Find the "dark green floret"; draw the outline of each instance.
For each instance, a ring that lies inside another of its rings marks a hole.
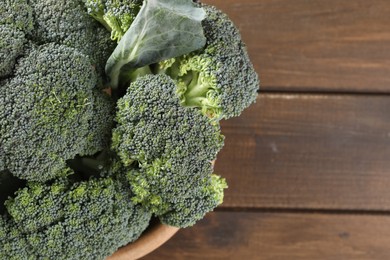
[[[120,157],[125,166],[133,164],[139,167],[129,171],[127,177],[135,194],[133,201],[142,205],[152,212],[161,217],[169,213],[165,218],[165,223],[182,227],[192,225],[210,211],[222,202],[220,196],[215,194],[223,194],[224,185],[212,181],[212,169],[211,161],[215,159],[217,152],[223,147],[223,137],[220,133],[219,125],[212,123],[196,109],[181,106],[180,101],[176,94],[176,86],[172,79],[165,75],[149,75],[139,78],[130,85],[125,96],[118,101],[117,127],[113,132],[113,148]],[[216,183],[215,187],[211,183]]]
[[[120,247],[137,239],[148,225],[151,215],[140,207],[131,203],[131,192],[125,185],[111,178],[100,178],[87,181],[74,183],[68,179],[59,179],[51,184],[29,183],[27,187],[18,191],[15,197],[5,203],[10,217],[0,218],[0,247],[7,250],[0,250],[0,259],[7,259],[11,256],[17,256],[21,259],[103,259],[113,253]]]
[[[11,75],[15,65],[17,58],[22,55],[24,50],[24,46],[27,41],[23,32],[9,25],[0,25],[0,36],[1,34],[0,41],[0,78],[5,77]]]
[[[49,44],[38,47],[27,56],[21,60],[14,77],[3,86],[0,95],[0,131],[1,149],[5,155],[5,168],[21,179],[36,181],[46,181],[55,177],[67,175],[69,171],[65,162],[77,155],[89,155],[98,152],[108,144],[112,122],[112,103],[104,94],[95,89],[97,82],[97,75],[88,57],[72,48],[55,44]]]
[[[88,15],[83,4],[78,0],[69,0],[65,1],[51,0],[29,0],[34,11],[35,17],[36,28],[33,32],[33,39],[35,43],[40,44],[53,42],[75,48],[77,50],[90,57],[92,63],[99,68],[104,68],[106,62],[108,57],[101,58],[102,53],[111,53],[115,47],[109,43],[109,32],[105,31],[105,33],[99,32],[100,29],[105,29],[101,25]],[[106,36],[108,41],[102,41],[102,35]]]
[[[11,75],[13,71],[17,58],[24,54],[25,45],[27,41],[26,34],[30,34],[33,29],[33,9],[28,5],[27,0],[3,0],[0,4],[0,78],[4,78]]]
[[[34,29],[34,25],[33,10],[28,0],[2,0],[0,4],[0,25],[9,25],[18,30],[28,34]],[[1,34],[2,38],[4,36]]]
[[[27,241],[27,239],[22,232],[17,229],[15,222],[10,219],[8,215],[0,215],[0,259],[15,260],[25,259],[28,260],[37,260],[37,257],[33,254],[35,253],[30,246]]]
[[[188,187],[188,192],[183,194],[185,195],[179,199],[171,197],[172,209],[160,216],[160,221],[165,224],[178,227],[186,227],[194,225],[199,220],[203,219],[206,213],[211,211],[223,202],[224,193],[224,189],[228,188],[226,180],[217,175],[213,174],[206,178],[202,178],[200,182],[195,185]]]
[[[176,85],[167,75],[147,75],[132,83],[128,89],[126,95],[117,102],[118,110],[116,117],[117,127],[113,132],[113,147],[118,153],[124,163],[128,166],[133,161],[137,161],[149,164],[155,160],[165,155],[170,156],[195,156],[202,160],[206,160],[211,161],[215,159],[217,152],[223,147],[223,137],[220,133],[219,125],[213,124],[196,109],[182,107],[176,93]]]
[[[219,120],[223,118],[225,119],[240,115],[242,111],[256,100],[259,83],[258,77],[248,56],[245,45],[242,41],[239,32],[227,15],[223,13],[214,7],[203,5],[204,9],[207,12],[206,19],[202,21],[202,24],[207,42],[204,49],[180,57],[165,61],[160,63],[157,69],[157,73],[165,73],[172,77],[176,82],[178,86],[178,92],[183,106],[197,107],[206,115],[211,118]]]

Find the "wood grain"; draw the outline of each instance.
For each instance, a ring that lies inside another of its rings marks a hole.
[[[165,259],[187,259],[191,260],[202,259],[225,260],[230,259],[289,260],[293,259],[306,260],[336,260],[340,259],[367,260],[379,260],[390,259],[390,216],[342,215],[302,214],[256,213],[247,213],[241,212],[231,213],[220,212],[212,213],[194,227],[179,231],[177,235],[152,254],[145,257],[144,260]]]
[[[241,1],[229,0],[207,0],[203,2],[215,5],[228,14],[240,29],[247,46],[255,67],[259,74],[262,82],[262,90],[308,91],[355,92],[386,93],[390,92],[390,35],[390,6],[388,0],[375,0],[371,1],[363,0],[324,0],[245,0]]]
[[[353,210],[390,210],[390,100],[388,96],[341,95],[261,94],[256,104],[243,113],[241,117],[222,122],[222,130],[226,137],[225,146],[218,156],[216,172],[227,178],[228,186],[223,207],[230,208],[287,208]]]

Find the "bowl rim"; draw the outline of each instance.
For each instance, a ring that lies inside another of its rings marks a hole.
[[[150,253],[158,248],[170,239],[174,235],[177,233],[180,228],[166,225],[161,223],[158,221],[153,221],[149,227],[145,231],[137,240],[119,249],[105,260],[135,260],[140,258]]]

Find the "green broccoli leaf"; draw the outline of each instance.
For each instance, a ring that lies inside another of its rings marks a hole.
[[[201,22],[205,17],[205,13],[203,9],[195,6],[191,0],[145,0],[141,9],[134,21],[129,28],[108,60],[106,66],[106,72],[111,81],[111,87],[118,88],[119,79],[121,75],[130,73],[136,69],[154,63],[188,53],[203,47],[206,43]]]

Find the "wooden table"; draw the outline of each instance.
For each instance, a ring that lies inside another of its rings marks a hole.
[[[261,91],[256,104],[244,112],[242,116],[222,123],[223,132],[226,136],[225,148],[218,157],[216,172],[227,178],[229,185],[224,204],[193,227],[181,231],[165,245],[144,259],[150,260],[157,259],[288,259],[342,259],[375,259],[390,260],[390,0],[241,0],[208,0],[226,12],[240,29],[256,69],[262,78]]]

